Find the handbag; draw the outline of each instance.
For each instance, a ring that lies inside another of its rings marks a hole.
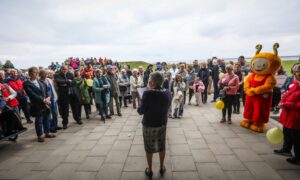
[[[127,91],[127,87],[125,86],[119,86],[120,91],[123,92]]]

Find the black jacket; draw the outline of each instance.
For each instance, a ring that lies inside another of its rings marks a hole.
[[[206,68],[202,68],[198,71],[198,75],[197,76],[201,79],[204,84],[208,84],[209,80],[209,73],[210,73],[208,69]]]
[[[31,116],[35,117],[39,115],[43,112],[45,111],[49,111],[49,108],[44,104],[43,100],[48,97],[47,88],[46,84],[38,80],[38,81],[40,88],[36,87],[34,83],[30,80],[26,80],[23,85],[24,87],[24,89],[30,100],[31,104]]]
[[[59,74],[55,74],[54,78],[58,89],[57,93],[58,95],[58,101],[62,102],[63,101],[68,101],[70,97],[71,98],[74,98],[79,101],[79,92],[76,86],[76,82],[73,75],[74,74],[68,73],[65,75],[62,73],[57,73]]]
[[[144,81],[144,87],[147,87],[149,78],[152,71],[149,69],[147,69],[144,74],[143,83]]]

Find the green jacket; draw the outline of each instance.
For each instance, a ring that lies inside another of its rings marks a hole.
[[[78,78],[75,78],[77,89],[78,87],[79,93],[79,99],[81,104],[90,104],[91,100],[90,93],[89,95],[88,87],[84,79],[79,80]]]

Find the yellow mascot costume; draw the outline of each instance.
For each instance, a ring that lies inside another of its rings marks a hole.
[[[257,50],[255,56],[251,59],[250,64],[251,69],[252,73],[248,75],[245,79],[244,86],[244,90],[246,94],[246,100],[244,110],[244,120],[241,121],[241,127],[249,128],[253,131],[263,133],[266,129],[266,123],[268,122],[272,100],[272,91],[276,84],[276,80],[273,75],[281,66],[281,60],[278,54],[279,43],[275,43],[273,46],[274,53],[262,52],[261,54],[262,45],[258,44],[256,47]]]

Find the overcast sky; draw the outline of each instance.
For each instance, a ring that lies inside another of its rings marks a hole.
[[[263,44],[263,51],[272,51],[272,46],[275,41],[280,43],[279,55],[300,55],[300,0],[180,0],[42,0],[0,0],[0,59],[3,63],[7,59],[11,59],[17,68],[22,68],[37,65],[47,66],[51,61],[61,61],[70,56],[76,57],[105,56],[119,61],[130,60],[142,60],[154,62],[160,60],[170,61],[200,59],[206,59],[212,56],[217,56],[225,58],[232,57],[238,57],[239,55],[252,56],[255,51],[254,47],[258,43]]]

